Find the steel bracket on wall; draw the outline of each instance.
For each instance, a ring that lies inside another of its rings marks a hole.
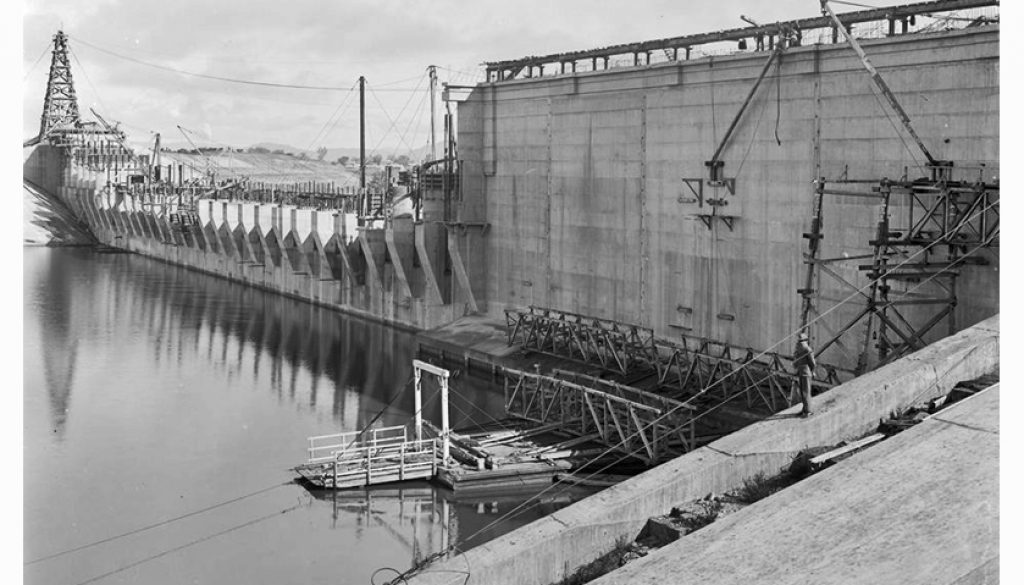
[[[698,214],[694,215],[711,231],[715,219],[721,220],[732,232],[734,228],[734,221],[739,218],[736,216],[720,215],[714,213],[710,214]]]
[[[724,197],[705,197],[705,185],[716,190],[724,187],[729,195],[735,195],[735,178],[721,177],[721,170],[722,162],[718,160],[718,164],[714,166],[708,165],[712,178],[682,178],[683,183],[695,197],[699,208],[704,209],[705,205],[711,207],[711,213],[699,213],[693,214],[711,231],[715,219],[720,219],[732,232],[734,228],[734,223],[738,216],[719,213],[719,208],[728,205],[728,200]],[[682,203],[693,202],[693,199],[682,198],[678,199]]]

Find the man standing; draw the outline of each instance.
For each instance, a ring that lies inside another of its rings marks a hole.
[[[801,417],[807,417],[812,414],[811,405],[811,382],[813,371],[816,366],[814,355],[808,341],[808,336],[806,332],[801,332],[798,337],[798,340],[794,354],[793,364],[797,371],[799,378],[800,389],[803,406]]]

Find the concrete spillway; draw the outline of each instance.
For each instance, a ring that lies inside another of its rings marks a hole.
[[[415,222],[409,217],[394,218],[390,225],[356,225],[355,214],[206,200],[200,202],[199,222],[193,226],[172,225],[169,214],[116,201],[104,188],[103,172],[74,164],[57,148],[40,144],[27,155],[24,167],[25,179],[43,185],[92,231],[101,243],[260,288],[406,328],[423,329],[450,322],[476,307],[461,256],[469,243],[461,231],[439,222]]]

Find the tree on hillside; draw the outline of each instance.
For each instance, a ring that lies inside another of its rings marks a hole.
[[[376,154],[371,157],[370,156],[369,162],[376,165],[382,164],[381,163],[383,159],[382,155],[378,154]]]
[[[338,162],[342,165],[347,165],[350,159],[350,157],[346,155],[347,156],[341,156],[338,160]]]
[[[408,156],[403,154],[403,155],[398,156],[395,160],[395,162],[399,165],[404,166],[408,166],[410,160]]]
[[[272,151],[264,147],[250,147],[247,151],[251,153],[264,154],[268,154]]]
[[[317,149],[317,161],[323,161],[326,155],[328,150],[325,146],[322,146]]]

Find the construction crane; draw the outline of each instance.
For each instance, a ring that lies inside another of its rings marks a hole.
[[[867,55],[861,47],[829,5],[827,0],[821,0],[822,12],[832,20],[836,28],[842,35],[856,53],[870,76],[900,120],[904,128],[913,139],[927,160],[927,165],[933,169],[950,166],[948,162],[936,160],[932,155],[914,129],[909,117],[887,84],[872,64]]]
[[[707,176],[700,178],[682,178],[683,183],[693,192],[700,209],[706,204],[711,206],[711,211],[694,214],[710,229],[715,218],[719,219],[731,230],[736,217],[720,213],[718,208],[727,205],[726,198],[705,197],[705,186],[715,189],[724,187],[730,194],[735,194],[735,178],[724,177],[724,162],[721,158],[726,147],[730,142],[735,131],[772,66],[778,63],[781,56],[790,45],[799,39],[798,32],[787,24],[781,23],[777,25],[777,41],[771,47],[771,51],[740,107],[717,145],[711,158],[703,164],[707,169]],[[760,26],[753,20],[741,14],[741,19],[755,26]]]
[[[123,133],[117,128],[109,124],[102,116],[97,113],[94,109],[90,108],[90,112],[94,115],[107,132],[108,134],[112,136],[115,140],[128,155],[132,161],[138,164],[140,162],[137,156],[132,149],[128,146],[124,140]]]
[[[180,132],[190,144],[196,152],[205,158],[208,164],[208,172],[213,172],[209,170],[213,167],[223,168],[215,161],[199,148],[189,135],[189,131],[180,125],[176,125]],[[217,187],[215,180],[212,183],[212,189],[208,190],[200,196],[203,197],[215,196],[221,191],[229,190],[235,188],[241,188],[243,180],[235,179],[231,179],[225,185]]]

